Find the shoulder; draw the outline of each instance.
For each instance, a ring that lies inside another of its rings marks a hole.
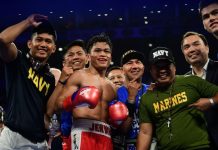
[[[217,65],[218,67],[218,61],[212,60],[210,58],[209,64],[208,62],[208,67],[213,67],[218,68]]]
[[[82,79],[83,81],[85,77],[84,78],[85,74],[85,73],[83,69],[75,71],[70,75],[70,76],[68,80],[67,79],[67,83],[70,83],[70,86],[72,84],[76,84],[81,83]]]
[[[50,68],[50,72],[54,75],[55,81],[55,85],[56,85],[60,77],[61,73],[61,71],[59,69],[55,68]]]
[[[117,90],[115,86],[110,80],[106,79],[105,80],[105,84],[108,90],[111,90],[111,92],[116,93]]]
[[[71,75],[72,78],[77,78],[78,81],[80,78],[84,78],[83,77],[88,75],[85,70],[86,69],[82,69],[74,71]],[[79,77],[79,78],[78,79],[78,77]]]
[[[144,88],[148,88],[150,85],[142,83],[142,87]]]
[[[122,93],[127,91],[127,88],[124,86],[122,86],[117,89],[117,93]]]
[[[183,75],[192,75],[192,73],[193,72],[189,71],[188,72]]]
[[[176,80],[178,81],[191,80],[202,79],[200,77],[190,74],[186,74],[188,75],[176,75]]]
[[[198,85],[198,86],[205,83],[207,81],[197,76],[193,75],[177,75],[176,78],[176,84],[183,85]]]
[[[153,84],[150,84],[150,85],[142,83],[142,88],[143,92],[147,91]]]
[[[123,101],[124,102],[128,97],[128,92],[126,87],[124,86],[122,86],[118,88],[117,91],[117,98],[119,101]]]

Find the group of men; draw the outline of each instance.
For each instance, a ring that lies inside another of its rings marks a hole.
[[[0,148],[4,150],[20,149],[25,150],[31,149],[42,150],[48,149],[46,140],[48,124],[53,113],[61,113],[61,125],[62,139],[68,146],[62,147],[68,149],[103,149],[107,150],[116,149],[137,149],[142,150],[146,149],[181,150],[207,150],[218,149],[218,120],[216,116],[218,111],[218,90],[217,63],[208,57],[209,47],[207,40],[203,35],[195,32],[188,32],[184,34],[181,44],[182,51],[186,60],[191,66],[191,71],[185,75],[177,76],[175,62],[172,51],[165,47],[157,47],[151,50],[148,57],[149,64],[145,64],[145,56],[140,52],[133,50],[129,50],[122,55],[120,67],[109,68],[112,54],[112,44],[108,36],[102,34],[93,36],[88,42],[86,48],[81,40],[72,42],[67,48],[67,52],[64,56],[63,67],[60,76],[55,79],[47,62],[49,57],[55,52],[57,36],[55,31],[48,21],[46,16],[35,14],[22,21],[3,30],[0,34],[0,57],[4,64],[6,98],[4,102],[4,108],[5,116],[3,129],[0,135]],[[199,4],[200,12],[205,29],[218,39],[218,0],[204,0]],[[14,42],[17,37],[29,27],[34,27],[32,36],[27,43],[29,49],[28,53],[18,50]],[[145,84],[141,81],[147,65],[153,80],[153,84]],[[70,142],[66,141],[70,136]]]

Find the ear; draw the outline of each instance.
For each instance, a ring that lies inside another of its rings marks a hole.
[[[87,55],[88,60],[87,58],[88,62],[90,62],[91,58],[90,54],[87,54]]]
[[[52,53],[56,53],[55,52],[57,48],[55,44],[54,45],[52,52]]]
[[[207,45],[205,50],[206,50],[209,55],[209,45]]]
[[[206,27],[205,23],[203,21],[203,26],[206,31],[209,32],[209,31]]]
[[[32,47],[32,41],[30,40],[28,40],[27,43],[28,48],[31,49]]]
[[[85,64],[87,65],[89,61],[89,57],[87,53],[86,56],[86,60]]]

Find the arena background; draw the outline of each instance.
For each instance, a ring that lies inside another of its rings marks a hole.
[[[33,13],[38,13],[46,15],[57,30],[58,38],[57,44],[58,48],[57,52],[53,55],[49,61],[52,67],[61,68],[62,57],[64,52],[64,46],[71,41],[77,39],[82,39],[86,41],[93,35],[104,32],[111,37],[113,44],[113,61],[114,65],[119,65],[122,53],[130,49],[134,49],[143,52],[146,56],[151,49],[157,46],[165,46],[171,48],[175,56],[177,68],[177,74],[184,74],[189,69],[189,65],[186,63],[180,48],[180,42],[183,34],[188,31],[195,31],[203,34],[208,38],[210,49],[210,57],[213,59],[217,59],[217,53],[218,45],[216,40],[204,30],[198,10],[198,4],[199,0],[135,0],[70,0],[24,0],[10,1],[3,0],[1,1],[0,18],[0,31],[7,27],[20,21]],[[15,42],[19,49],[27,50],[26,42],[30,35],[30,29],[20,36]],[[150,81],[149,73],[145,73],[144,79],[145,83]],[[0,64],[1,84],[1,88],[3,84],[3,70]]]

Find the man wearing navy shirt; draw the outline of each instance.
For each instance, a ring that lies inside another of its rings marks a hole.
[[[129,115],[127,119],[124,123],[122,127],[122,128],[126,134],[124,143],[126,143],[122,145],[125,145],[125,149],[136,149],[136,138],[138,134],[139,130],[139,124],[138,109],[141,97],[146,91],[148,87],[148,85],[142,83],[142,77],[144,73],[144,55],[141,53],[134,50],[129,50],[122,55],[121,61],[121,65],[123,68],[124,73],[126,78],[126,81],[125,85],[120,87],[117,91],[117,97],[119,101],[121,101],[126,104],[129,110]]]

